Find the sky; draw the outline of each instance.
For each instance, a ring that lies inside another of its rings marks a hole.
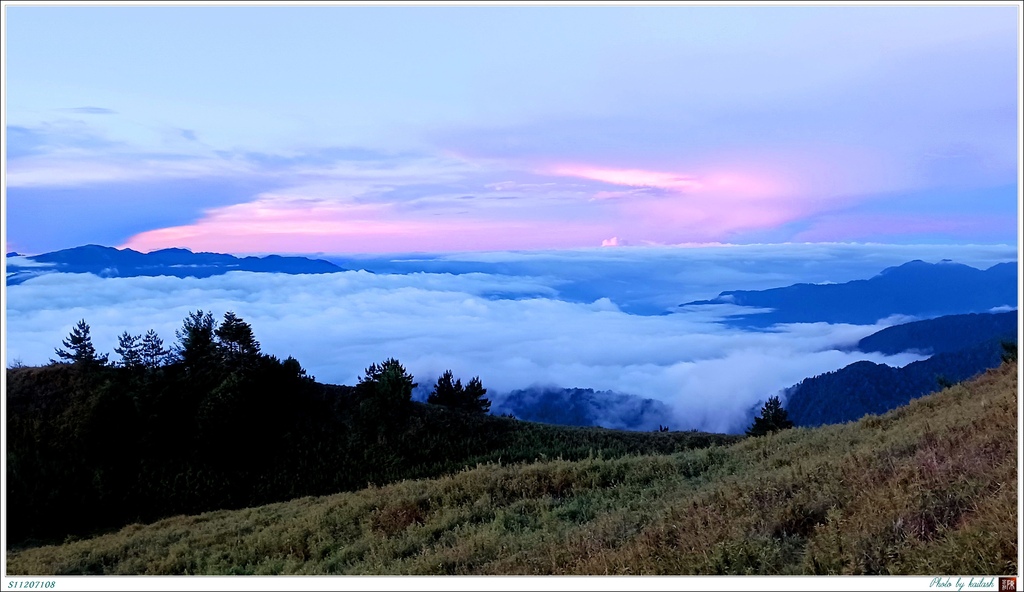
[[[1018,204],[1018,6],[329,6],[308,7],[5,6],[6,250],[33,254],[90,243],[147,250],[169,247],[232,253],[385,253],[520,250],[720,243],[1016,244]]]

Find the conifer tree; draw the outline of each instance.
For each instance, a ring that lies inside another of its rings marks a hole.
[[[217,347],[214,337],[214,321],[211,313],[200,310],[190,312],[183,322],[182,328],[175,331],[178,342],[175,348],[175,352],[187,369],[194,370],[211,367],[216,361],[217,353]]]
[[[490,409],[491,403],[489,399],[483,398],[487,391],[483,386],[479,377],[474,377],[466,386],[464,394],[463,403],[462,407],[467,410],[478,413],[487,413]]]
[[[400,429],[406,422],[411,404],[411,393],[416,384],[397,359],[389,358],[381,364],[372,364],[365,372],[365,376],[360,378],[356,390],[360,397],[359,410],[361,421],[365,428],[376,433],[378,442],[382,442],[386,435]]]
[[[788,414],[782,406],[779,396],[774,396],[769,398],[762,408],[760,416],[755,418],[754,422],[751,427],[746,430],[746,434],[750,436],[759,436],[794,427],[793,422],[789,420]]]
[[[313,380],[313,377],[308,376],[307,371],[303,368],[298,360],[291,356],[290,356],[282,362],[282,366],[289,376],[302,379]]]
[[[141,364],[147,368],[155,368],[165,364],[170,353],[170,350],[163,347],[163,341],[153,329],[150,329],[142,339],[140,356],[141,355]]]
[[[458,406],[460,395],[464,390],[460,380],[454,380],[453,374],[451,370],[447,370],[439,378],[427,400],[428,403],[453,407]]]
[[[407,374],[406,370],[397,359],[389,358],[379,365],[375,363],[366,369],[364,376],[360,378],[358,386],[374,391],[380,398],[396,405],[410,402],[412,390],[416,385],[413,381],[412,375]]]
[[[66,363],[71,363],[84,366],[89,366],[106,364],[108,358],[106,354],[98,355],[91,339],[89,326],[83,318],[77,324],[66,339],[62,340],[62,344],[66,349],[55,348],[55,353]]]
[[[229,310],[224,316],[224,320],[215,332],[223,358],[232,367],[242,366],[260,356],[260,344],[255,338],[250,325]]]
[[[478,413],[487,413],[490,408],[491,402],[483,396],[488,392],[482,385],[479,377],[474,377],[464,388],[459,378],[453,382],[453,375],[451,370],[447,370],[438,380],[432,392],[429,396],[427,402],[432,404],[436,404]]]
[[[142,346],[140,342],[141,335],[132,335],[125,331],[118,337],[119,345],[114,350],[121,358],[121,366],[132,369],[143,367],[142,356]]]

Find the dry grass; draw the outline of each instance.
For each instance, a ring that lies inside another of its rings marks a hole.
[[[1012,363],[891,412],[846,425],[791,430],[734,444],[667,455],[510,465],[486,464],[443,478],[405,482],[353,492],[246,509],[177,517],[87,540],[8,553],[9,574],[662,574],[1015,574],[1017,570],[1017,365]]]

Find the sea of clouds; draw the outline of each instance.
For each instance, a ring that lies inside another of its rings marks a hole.
[[[493,394],[539,385],[607,390],[661,400],[673,408],[674,416],[665,420],[675,429],[742,431],[752,406],[803,379],[865,359],[900,366],[922,358],[912,353],[889,356],[849,351],[858,340],[901,319],[887,319],[870,326],[819,323],[782,325],[761,332],[730,328],[718,321],[740,310],[727,304],[677,312],[677,304],[731,289],[757,289],[808,281],[842,281],[873,276],[885,267],[918,258],[934,262],[946,257],[981,268],[1016,258],[1016,247],[805,245],[655,249],[633,248],[536,253],[501,253],[345,260],[346,266],[370,268],[317,276],[235,272],[204,279],[164,277],[102,278],[87,274],[53,273],[6,288],[6,364],[45,364],[79,318],[89,322],[98,351],[111,353],[122,330],[138,334],[153,328],[169,343],[189,311],[203,308],[219,317],[230,309],[250,323],[265,352],[282,357],[293,355],[321,382],[354,384],[370,364],[394,356],[423,384],[429,385],[447,368],[465,380],[478,375]]]

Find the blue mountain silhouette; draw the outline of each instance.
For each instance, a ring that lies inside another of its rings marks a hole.
[[[235,271],[267,272],[293,274],[318,274],[344,271],[344,268],[324,260],[274,255],[262,257],[236,257],[232,255],[205,252],[195,253],[187,249],[173,248],[144,253],[129,249],[120,249],[97,245],[87,245],[33,256],[22,257],[25,261],[17,259],[18,254],[8,253],[6,285],[15,285],[42,274],[55,272],[74,273],[90,273],[107,277],[165,276],[203,278]]]
[[[798,426],[814,427],[818,425],[854,421],[869,413],[880,414],[906,404],[911,400],[940,389],[944,383],[957,383],[1000,364],[1004,350],[1002,344],[1017,342],[1018,311],[1004,313],[955,315],[898,325],[884,329],[861,340],[857,346],[860,351],[872,351],[890,354],[911,350],[933,355],[927,359],[911,363],[903,367],[893,367],[868,361],[859,361],[835,371],[808,378],[786,390],[785,405],[791,420]]]
[[[899,266],[887,268],[873,278],[837,284],[800,284],[758,291],[725,291],[713,299],[684,303],[681,307],[721,304],[730,304],[771,310],[767,312],[741,314],[730,318],[727,323],[747,327],[766,327],[780,323],[802,323],[816,322],[870,324],[895,314],[929,318],[945,315],[989,311],[998,307],[1016,307],[1018,270],[1016,262],[999,263],[985,270],[946,261],[934,264],[915,260]]]

